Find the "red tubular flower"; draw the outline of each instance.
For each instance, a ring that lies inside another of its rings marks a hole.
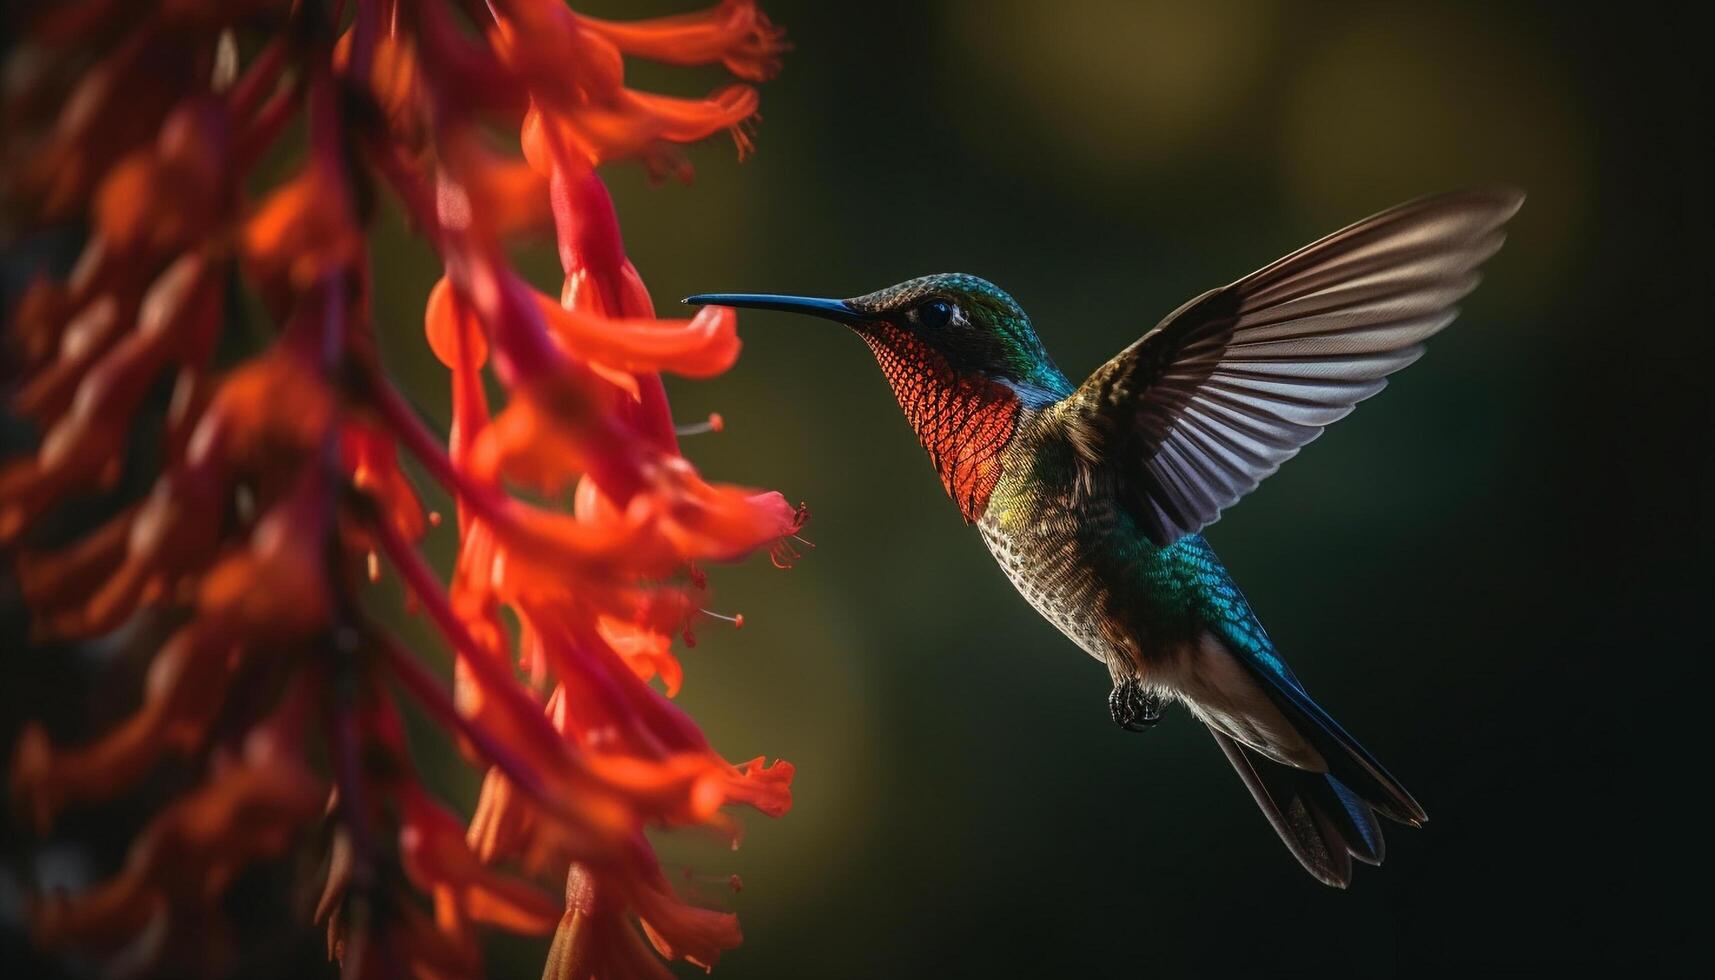
[[[704,307],[692,320],[670,324],[662,321],[611,319],[562,308],[544,295],[535,295],[555,339],[572,354],[627,372],[649,372],[669,371],[689,377],[706,377],[724,373],[736,360],[739,349],[734,311],[726,307]]]
[[[546,975],[562,979],[669,977],[663,958],[710,966],[741,938],[734,915],[688,904],[665,881],[645,830],[700,825],[738,838],[732,805],[780,816],[790,807],[791,764],[727,761],[672,699],[686,679],[672,648],[705,606],[703,564],[783,548],[805,519],[778,494],[706,482],[682,455],[659,373],[705,378],[730,368],[740,349],[732,310],[661,320],[626,250],[598,165],[625,159],[684,176],[675,145],[730,129],[746,152],[757,92],[735,84],[702,99],[674,99],[626,87],[625,58],[723,66],[746,81],[774,75],[786,42],[750,0],[660,20],[620,23],[578,16],[556,0],[354,0],[341,24],[319,3],[183,0],[121,11],[109,0],[46,11],[26,39],[38,67],[7,108],[23,142],[3,186],[41,218],[82,217],[89,242],[66,280],[37,279],[7,325],[14,410],[41,430],[35,448],[0,462],[0,526],[39,638],[156,640],[138,709],[89,740],[59,745],[42,724],[27,725],[13,752],[8,796],[28,825],[46,832],[62,811],[124,792],[171,758],[201,774],[202,782],[152,818],[116,875],[79,895],[37,899],[31,919],[39,944],[166,975],[217,972],[233,962],[217,910],[219,897],[243,865],[323,842],[329,848],[317,919],[348,976],[464,977],[481,971],[477,928],[554,935]],[[452,426],[444,439],[419,420],[378,364],[366,227],[378,188],[390,191],[445,267],[426,304],[425,333],[452,386]],[[469,822],[434,800],[416,779],[394,698],[412,698],[486,777]],[[455,656],[449,685],[375,620],[363,583],[392,571]],[[47,544],[36,530],[67,498],[116,483],[123,458],[158,459],[143,493],[69,543]],[[458,560],[446,585],[415,548],[440,519],[424,512],[401,458],[410,456],[457,501]],[[262,299],[274,337],[251,359],[216,367],[234,281]],[[506,257],[518,239],[551,231],[565,271],[558,298],[523,281]],[[171,390],[157,449],[135,454],[150,391]],[[297,160],[274,144],[301,114],[310,138]],[[252,171],[272,154],[288,179],[265,186]],[[518,148],[494,146],[496,127],[518,127]],[[505,394],[491,408],[489,374]]]
[[[724,0],[717,6],[706,11],[635,22],[613,22],[584,17],[582,23],[627,54],[680,65],[696,65],[720,62],[735,76],[753,81],[764,81],[772,77],[781,67],[781,57],[788,48],[783,31],[773,25],[752,0]]]

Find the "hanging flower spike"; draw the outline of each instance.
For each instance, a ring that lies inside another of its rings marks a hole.
[[[47,833],[65,812],[122,794],[169,765],[196,781],[149,819],[122,866],[81,894],[32,897],[28,916],[37,945],[97,969],[167,977],[235,972],[247,966],[220,914],[221,895],[250,862],[324,868],[314,920],[349,978],[479,976],[482,928],[554,935],[546,975],[587,980],[670,976],[667,960],[710,966],[741,939],[735,915],[687,902],[664,877],[647,832],[694,826],[738,840],[735,806],[779,817],[791,806],[790,763],[727,762],[673,698],[688,680],[671,643],[708,612],[706,567],[778,547],[804,520],[780,495],[705,481],[682,454],[660,374],[706,378],[731,368],[740,350],[734,312],[712,307],[686,319],[658,319],[597,166],[623,160],[688,180],[677,146],[729,129],[745,155],[759,99],[751,85],[724,85],[704,99],[675,99],[626,86],[626,58],[724,66],[745,82],[772,77],[787,43],[751,0],[634,24],[582,17],[557,0],[349,0],[345,3],[84,0],[42,11],[16,50],[30,53],[4,108],[18,147],[0,181],[23,215],[81,221],[88,239],[67,277],[37,276],[13,311],[6,336],[12,411],[38,428],[38,445],[0,461],[0,543],[15,562],[35,641],[102,639],[148,659],[136,710],[79,742],[56,742],[52,720],[26,722],[10,758],[8,803],[27,827]],[[427,298],[423,331],[453,390],[450,431],[433,431],[385,374],[371,303],[376,265],[366,230],[385,193],[439,256],[443,274]],[[422,787],[394,696],[409,697],[461,758],[485,770],[479,802],[467,823]],[[453,657],[450,681],[387,632],[368,582],[392,574]],[[424,513],[414,466],[455,500],[457,560],[445,577],[418,550],[439,515]],[[511,251],[552,229],[564,275],[558,294],[519,275]],[[77,498],[120,483],[122,465],[153,467],[99,524],[78,521]],[[69,524],[71,539],[37,533],[48,521]],[[518,147],[496,138],[518,125]]]

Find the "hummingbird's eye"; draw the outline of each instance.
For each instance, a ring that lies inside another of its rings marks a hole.
[[[952,303],[944,299],[932,299],[918,306],[916,310],[916,318],[923,327],[931,329],[938,329],[946,326],[953,317],[954,307]]]

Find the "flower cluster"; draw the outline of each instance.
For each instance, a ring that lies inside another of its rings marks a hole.
[[[39,13],[14,64],[6,119],[24,151],[6,164],[7,192],[38,221],[83,220],[88,244],[66,280],[37,280],[10,315],[11,406],[42,433],[33,451],[0,462],[0,531],[40,638],[157,637],[139,710],[90,743],[58,744],[34,724],[17,741],[8,794],[22,820],[45,830],[64,809],[122,793],[168,759],[193,766],[199,783],[153,816],[115,876],[78,895],[38,897],[30,913],[37,942],[176,976],[220,967],[218,899],[245,865],[319,843],[325,880],[316,914],[347,976],[463,977],[480,973],[479,927],[553,935],[549,977],[668,977],[662,957],[708,966],[740,940],[734,916],[685,902],[662,874],[645,828],[699,825],[736,835],[730,804],[777,816],[790,806],[790,764],[725,760],[670,700],[682,681],[670,644],[702,612],[702,564],[767,550],[782,562],[805,515],[776,494],[705,482],[681,455],[659,372],[702,378],[728,369],[739,352],[733,311],[710,307],[689,320],[661,320],[628,258],[598,164],[631,158],[658,175],[688,175],[677,145],[729,130],[745,153],[758,96],[746,83],[688,100],[628,88],[627,56],[685,65],[720,63],[741,80],[762,81],[777,71],[785,40],[749,0],[660,20],[620,23],[580,16],[557,0],[85,0]],[[418,417],[378,362],[366,229],[380,195],[391,194],[445,266],[425,306],[427,342],[451,375],[452,426],[444,439]],[[69,546],[43,547],[32,533],[60,502],[114,483],[147,400],[170,388],[153,487]],[[397,698],[413,699],[487,776],[468,822],[431,796],[412,771]],[[447,684],[370,614],[365,583],[393,573],[455,655]],[[424,510],[400,461],[407,456],[457,502],[458,563],[445,583],[416,548],[439,515]],[[566,274],[558,300],[524,282],[506,256],[519,237],[552,233]],[[274,327],[265,351],[227,364],[234,287],[251,290]],[[259,175],[285,159],[291,172],[270,185]],[[520,133],[512,154],[496,133]]]

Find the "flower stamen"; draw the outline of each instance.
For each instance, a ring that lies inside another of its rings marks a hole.
[[[720,413],[711,413],[705,421],[701,422],[684,424],[675,426],[675,434],[682,437],[712,433],[719,433],[724,431],[724,419]]]

